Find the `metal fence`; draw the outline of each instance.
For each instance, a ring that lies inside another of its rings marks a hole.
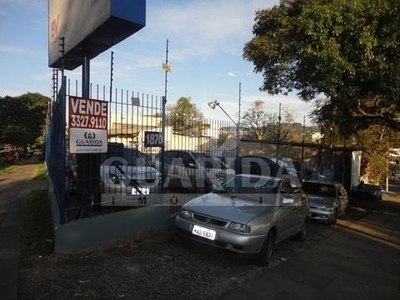
[[[200,120],[187,116],[181,119],[167,113],[163,123],[163,97],[118,89],[112,91],[104,86],[90,85],[90,98],[108,102],[108,152],[103,154],[70,154],[68,144],[68,125],[66,119],[69,96],[80,96],[79,83],[64,80],[61,89],[54,101],[46,143],[46,161],[49,167],[49,172],[54,184],[59,207],[60,219],[62,224],[70,221],[127,209],[135,209],[150,205],[170,205],[173,213],[181,205],[182,201],[176,201],[176,193],[182,193],[184,189],[173,190],[165,189],[161,182],[170,184],[171,178],[161,178],[160,174],[167,176],[171,170],[167,166],[164,171],[159,161],[167,161],[167,157],[160,157],[161,147],[155,140],[163,133],[164,150],[187,151],[203,153],[224,163],[229,170],[234,168],[234,160],[239,155],[263,155],[283,160],[296,168],[301,179],[320,179],[322,174],[327,179],[342,181],[350,189],[349,169],[351,164],[350,150],[330,148],[319,144],[313,144],[261,141],[238,140],[240,132],[236,126],[228,122],[205,119]],[[215,177],[220,176],[220,171],[216,171]],[[191,171],[185,168],[186,175]],[[192,191],[188,191],[198,194],[198,190]]]
[[[127,209],[135,209],[152,203],[170,205],[169,200],[165,201],[164,189],[160,185],[144,192],[135,188],[136,179],[125,174],[131,172],[142,172],[146,169],[143,180],[148,181],[153,180],[150,169],[154,170],[161,175],[162,171],[156,160],[156,155],[161,152],[161,147],[146,143],[147,133],[165,133],[164,150],[182,150],[206,153],[211,156],[220,158],[228,164],[232,162],[236,153],[237,142],[235,126],[227,122],[204,119],[200,120],[194,120],[188,116],[183,122],[178,122],[172,117],[167,114],[164,129],[162,119],[162,97],[124,90],[115,89],[110,97],[109,89],[104,86],[91,85],[90,98],[107,101],[109,113],[108,124],[108,152],[104,154],[69,154],[68,136],[69,128],[66,119],[69,96],[80,96],[78,82],[67,81],[64,86],[66,93],[60,93],[54,102],[52,115],[47,137],[47,161],[50,173],[55,185],[62,223],[68,223],[69,221]],[[133,196],[139,201],[126,201]]]
[[[48,115],[47,124],[45,159],[48,169],[48,171],[54,186],[54,190],[59,210],[60,223],[63,224],[67,222],[65,211],[66,196],[65,187],[66,159],[65,132],[66,106],[66,78],[62,77],[61,87],[58,93],[55,93],[51,109]]]

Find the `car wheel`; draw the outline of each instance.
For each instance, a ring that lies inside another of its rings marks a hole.
[[[294,236],[294,239],[298,241],[305,241],[305,240],[307,236],[308,220],[309,219],[305,219],[302,226],[301,231]]]
[[[340,219],[344,219],[345,221],[346,217],[346,210],[345,208],[340,216]]]
[[[257,261],[259,265],[264,267],[268,265],[272,257],[273,253],[274,246],[275,240],[275,234],[274,232],[270,230],[267,235],[267,236],[263,245],[263,247],[259,255],[258,261]]]
[[[336,207],[333,219],[328,222],[329,227],[330,226],[335,225],[337,224],[338,210]]]

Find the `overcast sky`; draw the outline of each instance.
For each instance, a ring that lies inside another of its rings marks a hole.
[[[278,0],[147,0],[146,17],[146,26],[136,33],[91,61],[91,80],[93,84],[109,86],[110,70],[110,52],[114,51],[114,87],[156,96],[164,95],[164,73],[160,66],[165,60],[166,40],[169,39],[169,62],[173,70],[168,76],[168,104],[175,103],[181,96],[190,97],[207,118],[229,120],[219,109],[211,110],[206,103],[217,99],[233,119],[237,119],[239,96],[239,81],[241,84],[241,93],[242,113],[248,109],[255,100],[264,100],[270,113],[278,112],[280,103],[295,112],[297,121],[302,123],[305,115],[307,124],[309,123],[308,113],[312,110],[310,104],[300,101],[294,94],[289,96],[271,96],[259,91],[262,81],[261,75],[252,73],[253,65],[242,58],[244,44],[252,38],[252,30],[256,10],[268,8],[278,4]],[[46,0],[0,0],[0,64],[2,70],[0,74],[0,96],[14,96],[29,92],[38,92],[51,97],[51,70],[48,66],[48,5]],[[81,80],[81,68],[71,71],[66,71],[66,75],[72,80]]]

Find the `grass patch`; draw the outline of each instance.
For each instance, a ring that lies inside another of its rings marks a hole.
[[[33,190],[28,196],[24,203],[22,215],[22,225],[21,248],[21,252],[23,255],[42,254],[40,255],[53,253],[54,247],[53,238],[52,219],[51,206],[47,190]]]
[[[34,179],[37,180],[46,180],[47,178],[47,168],[45,164],[44,163],[40,163],[42,164],[39,164],[37,169],[36,174]]]
[[[11,166],[7,166],[3,168],[0,168],[0,175],[4,174],[11,171],[13,169],[17,167],[16,165],[9,165]]]

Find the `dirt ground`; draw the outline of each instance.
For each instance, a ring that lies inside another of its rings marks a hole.
[[[114,248],[71,255],[55,255],[23,257],[21,261],[19,284],[19,299],[133,299],[217,299],[231,290],[267,270],[258,266],[247,260],[219,251],[191,246],[176,240],[166,239],[164,234],[158,233],[151,238],[138,243],[128,244],[122,244]],[[296,253],[323,241],[338,229],[314,222],[310,226],[310,236],[304,243],[289,240],[277,245],[270,268],[273,268],[293,257]]]
[[[311,220],[306,241],[302,242],[287,240],[277,245],[269,267],[262,268],[248,261],[222,251],[190,245],[170,238],[163,232],[154,232],[151,237],[138,242],[127,242],[84,253],[69,255],[35,255],[22,257],[19,278],[19,299],[57,299],[61,300],[84,299],[218,299],[230,291],[290,259],[295,259],[296,255],[324,241],[340,229],[340,224],[330,227],[322,223]],[[400,210],[400,195],[396,192],[385,193],[384,201],[379,202],[352,200],[348,208],[347,221],[355,221],[378,209]]]
[[[91,251],[68,255],[46,254],[26,255],[21,257],[18,285],[18,300],[31,299],[145,299],[218,299],[238,287],[279,266],[321,243],[342,229],[340,220],[337,226],[329,227],[322,223],[311,221],[306,242],[290,240],[284,241],[276,246],[272,260],[268,268],[262,268],[248,261],[222,251],[218,251],[207,248],[191,246],[176,240],[170,239],[168,235],[161,231],[155,232],[149,238],[133,242],[126,241],[122,243],[107,246]],[[390,181],[389,191],[384,194],[384,201],[379,202],[352,200],[348,208],[347,221],[355,221],[374,211],[400,212],[400,181]]]

